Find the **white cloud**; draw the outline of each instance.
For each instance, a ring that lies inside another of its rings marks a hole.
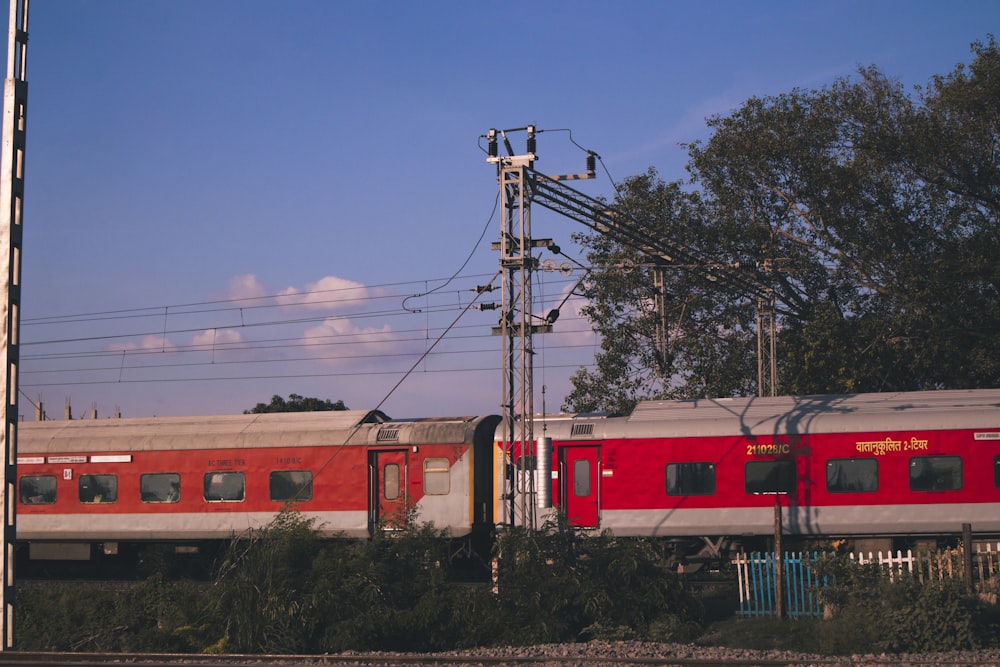
[[[141,338],[138,342],[130,341],[119,343],[115,343],[110,346],[111,351],[153,351],[174,352],[178,347],[163,336],[157,335],[148,335]]]
[[[257,280],[256,276],[249,274],[235,276],[230,279],[228,297],[232,299],[250,299],[266,297],[268,293],[264,286]]]
[[[232,329],[210,329],[194,336],[191,343],[195,346],[201,346],[208,347],[218,345],[222,345],[233,346],[231,345],[242,343],[244,339],[240,332]]]
[[[328,318],[318,325],[307,328],[303,333],[303,342],[315,349],[322,347],[331,353],[323,353],[323,358],[336,363],[354,360],[365,360],[365,363],[371,363],[373,358],[383,357],[398,352],[402,346],[396,338],[392,328],[387,323],[379,327],[360,327],[347,318]]]
[[[315,282],[307,284],[304,289],[290,287],[280,291],[278,301],[284,305],[304,306],[308,308],[341,309],[359,305],[378,297],[388,295],[383,291],[370,288],[356,282],[334,276],[326,276]]]

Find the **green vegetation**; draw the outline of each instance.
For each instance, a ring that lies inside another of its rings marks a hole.
[[[260,414],[265,413],[288,412],[333,411],[343,411],[348,409],[343,400],[333,402],[329,399],[322,399],[307,397],[292,393],[287,400],[278,395],[273,395],[269,404],[258,403],[251,409],[245,410],[243,414]]]
[[[743,618],[732,616],[711,622],[698,639],[698,644],[762,650],[786,650],[825,655],[926,653],[965,650],[993,649],[1000,646],[1000,605],[967,595],[960,577],[921,583],[916,577],[898,573],[893,577],[877,564],[859,565],[844,555],[830,555],[821,558],[813,570],[816,575],[834,583],[816,591],[827,610],[825,618],[782,619],[771,617]]]
[[[708,119],[710,138],[687,145],[689,181],[663,182],[654,170],[625,179],[610,204],[650,233],[706,259],[695,266],[676,261],[665,269],[654,266],[650,257],[600,234],[579,234],[593,270],[582,290],[588,305],[582,310],[600,336],[602,346],[594,367],[577,371],[567,405],[574,411],[627,412],[637,400],[757,394],[757,302],[743,283],[749,281],[773,290],[778,394],[797,395],[958,388],[994,387],[1000,374],[1000,303],[997,299],[1000,210],[1000,163],[996,132],[1000,119],[1000,48],[992,37],[973,44],[971,61],[911,92],[873,66],[817,90],[796,89],[776,96],[749,99],[733,113]]]
[[[403,531],[380,533],[369,541],[318,539],[310,524],[294,513],[282,513],[270,527],[233,541],[210,582],[194,582],[155,573],[136,586],[112,588],[66,584],[18,587],[16,603],[17,646],[24,650],[132,651],[159,652],[316,653],[352,650],[427,651],[469,647],[575,641],[592,638],[655,638],[667,641],[690,641],[701,628],[700,608],[675,574],[661,570],[659,553],[652,542],[616,540],[606,535],[590,537],[552,526],[544,534],[511,529],[498,537],[499,564],[495,594],[492,584],[453,581],[447,536],[426,525],[415,525]]]
[[[659,546],[652,540],[617,539],[608,534],[588,536],[553,524],[538,532],[510,528],[498,535],[496,581],[472,584],[454,580],[447,537],[425,524],[379,535],[368,541],[318,539],[310,524],[294,513],[284,513],[268,528],[233,541],[210,581],[195,581],[154,573],[133,587],[73,583],[21,586],[17,590],[15,629],[18,649],[48,651],[220,653],[312,653],[377,650],[424,652],[479,647],[628,639],[826,653],[915,652],[996,647],[1000,641],[1000,608],[968,597],[953,582],[922,586],[907,578],[891,583],[877,570],[832,559],[822,565],[839,582],[821,594],[833,613],[830,619],[736,619],[737,602],[731,591],[722,596],[695,595],[678,575],[664,568]]]

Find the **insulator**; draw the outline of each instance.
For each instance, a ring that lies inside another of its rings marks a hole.
[[[495,129],[490,129],[487,136],[489,141],[488,146],[488,153],[489,157],[493,158],[497,157],[498,153],[497,134]]]
[[[586,164],[587,164],[587,172],[592,175],[596,170],[596,158],[594,152],[588,152]]]
[[[552,508],[552,497],[551,493],[552,487],[552,439],[548,437],[539,437],[536,441],[536,478],[535,483],[537,507],[541,509]]]

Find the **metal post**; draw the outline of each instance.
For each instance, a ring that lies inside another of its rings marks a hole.
[[[1,435],[4,445],[3,483],[0,492],[3,498],[4,536],[3,564],[4,578],[0,591],[2,613],[0,650],[13,648],[14,587],[15,581],[14,568],[16,485],[20,301],[20,289],[26,105],[27,89],[25,74],[27,36],[28,0],[10,0],[7,71],[4,87],[3,151],[0,157],[0,206],[2,218],[0,225],[0,260],[3,264],[0,273],[4,294],[0,349],[3,360],[0,365],[5,370],[1,392],[3,396],[4,426]]]
[[[972,527],[971,523],[962,523],[962,529],[963,551],[963,571],[966,593],[971,596],[974,592],[973,571],[973,550]]]
[[[533,527],[535,514],[533,501],[534,475],[526,467],[531,458],[534,443],[533,430],[533,363],[531,311],[532,307],[532,288],[531,279],[533,268],[530,206],[526,185],[526,160],[515,159],[499,163],[498,174],[501,190],[501,216],[503,227],[500,240],[501,264],[503,275],[501,329],[503,366],[503,406],[508,462],[514,466],[514,479],[506,478],[509,511],[508,522]],[[519,452],[514,452],[515,443],[519,443]]]
[[[757,353],[758,363],[758,396],[776,396],[776,347],[775,316],[775,299],[773,293],[769,291],[768,297],[761,296],[757,298],[758,327],[758,349]]]
[[[782,519],[782,511],[779,499],[779,496],[775,495],[776,500],[774,512],[774,539],[775,585],[775,615],[779,618],[784,618],[784,586],[783,553],[782,536],[783,532]]]

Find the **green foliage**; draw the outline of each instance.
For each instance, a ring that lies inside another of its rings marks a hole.
[[[824,653],[841,654],[862,652],[887,653],[906,653],[970,650],[998,647],[996,605],[989,606],[966,594],[962,580],[956,578],[925,582],[901,572],[890,577],[889,571],[876,564],[859,565],[843,557],[828,557],[815,568],[834,583],[822,590],[821,596],[831,613],[831,618],[816,628],[819,646]]]
[[[20,648],[34,650],[120,651],[216,653],[331,653],[352,650],[426,651],[599,638],[629,638],[668,641],[689,640],[700,628],[700,609],[675,575],[660,568],[660,552],[652,542],[616,539],[609,535],[589,536],[552,526],[544,534],[514,528],[499,539],[497,593],[488,581],[475,584],[452,582],[447,535],[428,526],[414,523],[404,530],[380,532],[368,541],[319,539],[308,521],[288,511],[267,527],[234,539],[212,582],[168,581],[157,574],[133,588],[79,590],[70,585],[19,590],[16,621]]]
[[[661,553],[653,541],[614,538],[609,532],[591,536],[550,524],[541,533],[518,528],[505,530],[496,542],[499,560],[498,601],[502,617],[510,623],[509,632],[498,640],[509,644],[577,641],[591,639],[655,639],[659,641],[687,641],[701,629],[701,606],[684,588],[676,574],[663,569]]]
[[[1000,263],[1000,153],[996,149],[996,128],[1000,123],[1000,49],[992,38],[973,45],[973,60],[911,95],[873,66],[817,90],[796,89],[773,97],[751,98],[730,115],[709,118],[710,139],[688,145],[690,182],[663,183],[654,170],[625,180],[612,205],[639,224],[709,260],[695,267],[672,265],[657,276],[647,257],[598,235],[579,235],[596,269],[584,291],[591,304],[584,311],[603,341],[594,370],[579,370],[567,401],[569,409],[622,412],[642,398],[685,398],[756,394],[756,298],[725,274],[736,266],[741,277],[772,289],[776,300],[778,383],[781,393],[806,394],[995,386],[1000,376]]]
[[[280,512],[269,527],[234,539],[214,581],[213,616],[225,620],[225,650],[229,652],[250,653],[295,653],[307,651],[311,629],[316,623],[316,593],[309,576],[313,561],[323,549],[323,544],[312,529],[312,524],[293,511]]]
[[[332,411],[342,411],[348,409],[342,399],[332,403],[329,399],[322,400],[317,398],[305,397],[295,394],[289,394],[287,401],[279,395],[273,395],[269,404],[259,403],[251,409],[245,410],[243,414],[252,414],[286,412]]]
[[[17,646],[20,650],[37,651],[152,652],[197,652],[207,639],[217,634],[204,605],[206,596],[204,585],[185,581],[167,582],[155,576],[135,586],[127,588],[113,588],[76,583],[53,584],[43,587],[35,586],[17,591],[15,623]]]
[[[617,538],[608,533],[590,536],[553,523],[540,531],[503,529],[496,542],[496,581],[473,584],[452,582],[446,535],[424,524],[380,534],[368,541],[318,539],[310,523],[290,511],[270,526],[234,540],[212,583],[152,576],[132,587],[106,587],[73,583],[18,588],[15,623],[18,649],[44,651],[315,654],[351,651],[439,651],[477,647],[585,641],[594,639],[678,642],[835,654],[928,652],[1000,647],[1000,608],[966,596],[958,581],[923,584],[905,575],[891,581],[878,566],[861,566],[841,557],[827,557],[813,566],[818,575],[834,582],[819,593],[831,616],[827,619],[736,619],[711,626],[705,634],[703,606],[675,573],[665,568],[658,543],[650,540]]]

